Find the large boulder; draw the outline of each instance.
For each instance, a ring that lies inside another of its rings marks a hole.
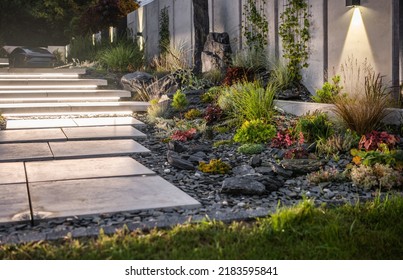
[[[232,50],[231,49],[229,37],[228,33],[224,32],[225,33],[209,33],[202,53],[202,72],[208,72],[212,70],[216,70],[225,71],[230,63]]]
[[[124,90],[126,90],[132,92],[134,98],[136,98],[138,94],[139,90],[140,90],[147,87],[154,81],[154,77],[147,73],[138,71],[136,72],[127,74],[122,77],[120,82]]]

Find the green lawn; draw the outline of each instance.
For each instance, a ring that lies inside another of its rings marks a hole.
[[[354,206],[332,207],[315,207],[312,201],[305,201],[293,208],[281,208],[273,215],[255,222],[226,224],[207,221],[201,223],[178,226],[170,230],[154,230],[150,232],[138,232],[130,233],[122,231],[112,236],[102,235],[98,238],[70,239],[58,242],[43,242],[14,246],[0,246],[0,259],[403,259],[403,197],[394,196],[382,202],[377,201]]]

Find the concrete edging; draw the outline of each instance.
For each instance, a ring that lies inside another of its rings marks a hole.
[[[297,101],[275,100],[274,105],[283,110],[287,113],[292,114],[297,116],[301,116],[310,112],[314,112],[315,110],[319,110],[328,114],[331,118],[336,116],[332,111],[333,106],[335,105],[322,103],[303,102]],[[383,121],[384,123],[389,124],[398,125],[402,123],[403,119],[403,109],[395,108],[388,108],[387,110],[391,112],[388,115]]]

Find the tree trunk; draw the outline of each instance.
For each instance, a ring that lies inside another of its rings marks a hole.
[[[208,4],[208,0],[193,0],[194,16],[195,41],[194,50],[194,69],[193,69],[195,73],[200,73],[202,69],[202,63],[201,56],[209,31],[209,21]]]

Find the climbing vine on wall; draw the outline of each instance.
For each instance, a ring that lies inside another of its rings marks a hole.
[[[265,10],[266,0],[261,0],[259,7],[255,0],[247,0],[243,7],[244,9],[243,14],[245,19],[242,25],[243,33],[246,39],[246,43],[249,48],[254,49],[252,48],[263,50],[268,44],[268,22],[265,14]]]
[[[160,37],[159,41],[159,45],[160,53],[164,54],[169,50],[170,46],[170,41],[169,20],[169,16],[168,9],[169,8],[165,7],[161,10],[159,21],[159,37]]]
[[[310,24],[310,20],[309,5],[307,0],[288,0],[284,7],[284,11],[280,14],[281,22],[279,29],[279,34],[282,40],[283,50],[283,56],[288,62],[287,66],[289,70],[294,76],[297,81],[302,80],[301,69],[308,67],[307,61],[309,56],[308,44],[311,37],[309,32]]]

